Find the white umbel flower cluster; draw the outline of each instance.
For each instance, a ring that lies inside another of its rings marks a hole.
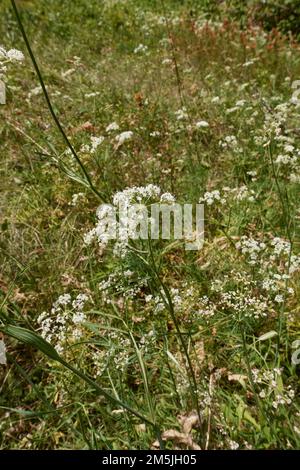
[[[260,390],[259,395],[262,400],[268,397],[272,397],[272,406],[275,410],[281,405],[291,405],[295,396],[295,392],[291,386],[284,387],[282,383],[282,372],[280,368],[275,368],[272,370],[252,369],[252,376],[253,382],[259,386]]]
[[[7,51],[3,46],[0,46],[0,104],[6,104],[6,89],[5,84],[8,67],[9,64],[12,63],[20,62],[24,60],[24,56],[22,52],[16,49],[11,49]]]
[[[58,353],[62,353],[67,345],[77,340],[82,336],[83,332],[82,326],[86,319],[86,315],[83,311],[86,303],[89,299],[87,295],[83,293],[78,294],[73,300],[70,294],[66,293],[58,297],[58,298],[53,304],[50,312],[44,312],[40,314],[37,320],[41,330],[41,335],[43,338],[54,346]]]
[[[110,132],[115,131],[119,129],[119,126],[117,122],[113,122],[111,123],[107,126],[105,130],[109,133]]]
[[[215,203],[225,204],[226,200],[221,194],[219,190],[214,190],[210,192],[205,192],[203,197],[201,199],[200,197],[199,203],[205,203],[210,206],[214,204]]]
[[[135,186],[116,193],[113,198],[113,203],[115,206],[120,205],[128,206],[127,207],[133,203],[138,203],[148,199],[157,198],[161,193],[161,189],[157,186],[153,184],[147,184],[149,185],[138,187]]]
[[[118,147],[122,145],[126,141],[132,139],[133,135],[133,132],[131,131],[124,131],[116,136],[115,138]]]
[[[91,136],[91,141],[90,145],[86,144],[82,145],[80,150],[82,151],[80,152],[94,154],[98,148],[102,143],[104,141],[104,137],[102,136]]]
[[[195,127],[198,129],[205,128],[209,127],[209,123],[206,121],[203,120],[196,122]]]
[[[247,255],[249,258],[249,264],[256,264],[258,260],[259,256],[260,253],[266,248],[266,244],[263,242],[258,241],[252,238],[246,236],[242,236],[239,242],[236,243],[235,247],[243,253],[241,254]]]
[[[24,54],[20,51],[16,49],[11,49],[7,51],[6,51],[4,47],[0,46],[0,61],[18,62],[22,62],[24,59]]]
[[[123,257],[127,252],[128,240],[132,238],[137,240],[137,227],[140,225],[147,228],[147,234],[151,219],[150,215],[146,206],[153,203],[171,204],[175,202],[175,198],[171,193],[167,192],[162,194],[161,188],[153,184],[149,184],[145,186],[135,186],[116,193],[113,197],[113,205],[101,205],[98,209],[96,214],[98,219],[95,227],[85,235],[84,240],[85,244],[89,245],[93,240],[97,240],[101,247],[105,248],[110,240],[115,240],[114,253]]]

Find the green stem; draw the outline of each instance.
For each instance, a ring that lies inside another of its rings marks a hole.
[[[260,400],[257,393],[255,385],[253,379],[251,368],[251,364],[250,364],[248,352],[246,340],[246,334],[241,324],[240,325],[242,340],[244,357],[246,364],[248,376],[251,388],[259,411],[265,422],[267,422],[266,416]]]
[[[193,367],[188,350],[187,346],[183,337],[174,309],[172,300],[169,292],[167,288],[161,279],[157,270],[154,258],[151,243],[149,239],[149,248],[152,264],[152,268],[154,272],[158,282],[163,290],[166,298],[167,302],[163,299],[167,306],[174,324],[181,344],[187,361],[189,372],[190,370],[191,381],[190,386],[195,407],[199,418],[199,422],[201,423],[201,415],[198,401],[197,394],[198,389],[195,375]]]
[[[87,171],[67,136],[54,110],[49,97],[43,78],[29,42],[27,35],[24,28],[16,5],[15,0],[11,0],[11,2],[17,21],[19,28],[21,32],[29,54],[40,83],[45,99],[51,115],[58,129],[62,136],[75,159],[79,165],[92,191],[102,200],[104,199],[103,195],[96,189]]]

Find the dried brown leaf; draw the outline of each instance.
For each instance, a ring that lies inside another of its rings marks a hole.
[[[186,434],[190,434],[191,430],[199,424],[199,417],[196,411],[192,411],[188,416],[182,416],[179,418],[182,428],[183,433]]]
[[[165,440],[171,440],[178,444],[184,445],[188,447],[193,450],[201,450],[200,446],[194,442],[190,435],[185,434],[173,429],[172,429],[165,431],[162,435],[162,439]]]

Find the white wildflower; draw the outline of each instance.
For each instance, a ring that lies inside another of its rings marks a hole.
[[[229,443],[229,448],[232,450],[237,450],[239,448],[239,444],[236,442],[232,440],[230,440]]]
[[[168,193],[163,193],[160,198],[160,202],[163,203],[174,203],[176,199],[175,198],[171,193],[167,192]]]
[[[174,113],[178,121],[179,120],[186,120],[188,117],[188,115],[185,107],[182,107],[184,108],[178,110]]]
[[[97,137],[93,136],[91,138],[91,147],[90,151],[91,153],[95,153],[95,152],[99,146],[104,141],[104,137],[102,136]]]
[[[88,99],[91,98],[95,97],[101,94],[99,93],[101,92],[90,92],[92,93],[87,93],[83,96]]]
[[[20,51],[16,49],[12,49],[8,51],[6,55],[9,60],[14,61],[23,61],[24,59],[24,54]]]
[[[134,52],[135,54],[140,53],[146,53],[148,51],[148,47],[146,45],[140,44],[134,49]]]
[[[203,203],[203,202],[210,206],[211,205],[215,203],[219,203],[223,204],[227,201],[226,200],[225,198],[221,196],[221,194],[219,190],[214,190],[210,192],[205,192],[203,198],[201,198],[199,199],[199,203]]]
[[[115,131],[119,129],[119,126],[117,122],[113,122],[111,123],[107,126],[105,130],[107,131],[105,132],[108,132]]]
[[[79,200],[84,198],[85,196],[85,194],[81,192],[80,193],[76,193],[72,195],[71,203],[69,203],[73,206],[76,206]]]
[[[160,136],[160,132],[158,131],[154,131],[149,134],[151,138],[152,137],[156,137]]]
[[[201,128],[205,128],[209,127],[209,123],[207,121],[201,120],[197,122],[196,122],[195,126],[197,126],[195,127],[199,129]]]
[[[67,293],[66,294],[60,295],[54,304],[53,303],[54,307],[55,308],[62,305],[63,306],[64,306],[68,305],[71,301],[71,295]]]
[[[125,141],[132,139],[133,135],[133,132],[131,131],[125,131],[120,134],[116,136],[115,140],[117,141],[118,146],[122,145]]]

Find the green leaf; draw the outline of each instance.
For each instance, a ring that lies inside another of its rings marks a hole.
[[[59,355],[52,345],[47,342],[43,338],[32,331],[24,328],[11,325],[8,325],[2,328],[2,330],[4,333],[15,338],[16,339],[21,341],[26,344],[30,345],[38,349],[53,360],[60,361],[61,359]]]
[[[126,403],[111,395],[87,375],[64,360],[49,343],[40,336],[34,332],[21,327],[19,327],[12,325],[7,325],[0,328],[0,331],[22,342],[38,349],[50,358],[57,361],[91,386],[99,394],[104,396],[108,401],[125,409],[143,421],[151,425],[157,430],[156,424]]]

